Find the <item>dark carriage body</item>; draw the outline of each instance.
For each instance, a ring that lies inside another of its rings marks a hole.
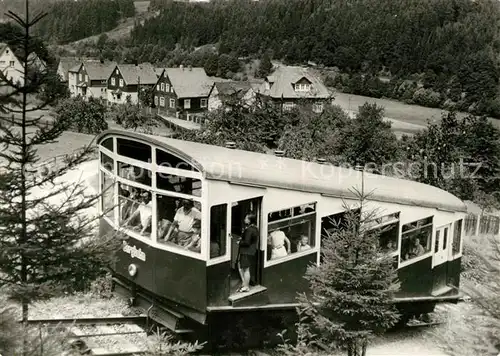
[[[364,189],[372,192],[367,209],[376,209],[378,217],[369,228],[388,227],[379,241],[395,259],[402,288],[394,300],[413,314],[424,309],[431,311],[437,302],[458,300],[462,249],[463,219],[467,209],[462,201],[447,192],[427,185],[320,164],[130,132],[109,130],[98,137],[101,161],[99,176],[102,193],[101,211],[108,210],[101,222],[101,234],[115,234],[124,241],[114,269],[116,288],[161,322],[178,332],[185,332],[197,325],[207,325],[218,313],[295,309],[297,292],[307,292],[309,286],[303,277],[308,265],[320,263],[321,240],[325,232],[335,228],[330,221],[344,218],[346,202],[353,205],[357,202],[351,190],[364,184]],[[250,212],[256,213],[260,237],[252,273],[255,284],[249,293],[237,293],[238,274],[235,263],[245,215]],[[186,199],[192,201],[201,227],[197,248],[162,240]],[[126,212],[143,205],[149,207],[150,227],[144,231],[128,226]],[[290,242],[290,253],[277,255],[273,231],[282,231]],[[143,201],[132,196],[143,196],[148,193],[150,200]],[[412,252],[418,244],[420,251],[417,255]]]

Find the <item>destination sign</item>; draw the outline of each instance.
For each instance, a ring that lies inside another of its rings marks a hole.
[[[123,241],[123,252],[127,253],[128,254],[133,258],[136,258],[140,260],[145,262],[146,260],[146,256],[144,252],[139,247],[139,249],[135,246],[128,245],[127,242]]]

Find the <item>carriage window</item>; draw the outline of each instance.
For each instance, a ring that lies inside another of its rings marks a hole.
[[[109,172],[113,172],[114,166],[114,162],[112,158],[105,154],[101,152],[100,155],[101,163],[102,167],[109,171]]]
[[[405,261],[413,259],[426,253],[431,251],[431,244],[433,227],[432,224],[432,216],[412,223],[403,225],[402,230],[401,261]]]
[[[212,206],[210,212],[210,258],[215,258],[224,255],[226,250],[227,224],[227,204],[220,204],[222,205]]]
[[[192,166],[192,165],[177,157],[160,149],[156,149],[156,164],[163,167],[175,168],[178,169],[189,170],[198,172],[198,170]]]
[[[125,163],[121,162],[118,162],[118,176],[134,182],[146,185],[151,186],[151,171],[146,169]]]
[[[101,142],[101,146],[102,146],[107,149],[111,151],[114,151],[114,145],[113,138],[107,138],[107,139]]]
[[[149,145],[142,143],[126,139],[118,138],[117,141],[117,154],[127,157],[145,162],[151,163],[152,157],[152,149]]]
[[[183,177],[171,174],[159,172],[156,176],[157,178],[156,184],[158,189],[164,190],[196,196],[201,198],[201,180],[187,177]]]
[[[452,245],[452,251],[453,255],[459,254],[460,250],[461,240],[462,228],[463,220],[461,219],[454,222],[454,229]]]
[[[130,230],[149,238],[151,235],[152,213],[152,200],[150,191],[119,183],[119,218],[120,226],[128,230]]]
[[[382,251],[390,253],[398,250],[399,222],[399,213],[394,213],[379,218],[373,219],[369,221],[364,224],[364,228],[367,230],[372,230],[377,229],[379,234],[379,245]]]
[[[102,200],[102,213],[106,216],[113,220],[114,218],[114,204],[115,206],[114,199],[114,185],[113,178],[109,175],[103,172],[101,173],[102,180],[101,184]]]
[[[278,259],[286,256],[290,254],[306,251],[315,246],[315,221],[316,217],[315,210],[315,203],[313,203],[269,214],[268,219],[269,222],[268,227],[268,237],[267,260],[273,260]]]
[[[157,241],[164,244],[174,245],[194,252],[201,253],[201,204],[195,201],[157,194],[157,219],[158,223],[157,230]]]

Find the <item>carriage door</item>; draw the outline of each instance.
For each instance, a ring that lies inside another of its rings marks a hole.
[[[433,290],[435,291],[440,289],[446,287],[447,283],[447,264],[449,249],[451,242],[452,238],[451,233],[451,224],[436,229],[436,234],[433,253],[433,277],[434,281],[433,286]]]

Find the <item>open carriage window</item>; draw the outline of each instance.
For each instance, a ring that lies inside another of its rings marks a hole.
[[[432,221],[433,223],[433,216],[428,218],[422,219],[402,226],[402,236],[401,255],[400,257],[401,261],[408,261],[423,255],[431,250],[431,244],[433,228]]]
[[[268,216],[268,237],[267,260],[273,260],[278,259],[294,253],[302,252],[311,249],[315,246],[316,203],[311,203],[271,213]]]
[[[135,141],[121,138],[117,138],[117,152],[119,155],[149,163],[151,163],[152,157],[152,149],[149,145]]]
[[[212,206],[210,212],[210,259],[225,255],[226,249],[227,225],[227,204],[220,204],[222,205]]]
[[[379,236],[379,245],[380,249],[384,252],[391,253],[398,251],[399,221],[400,212],[391,214],[376,218],[364,223],[364,229],[369,230],[378,230]]]
[[[157,242],[165,244],[170,244],[194,252],[201,253],[201,203],[187,199],[183,199],[166,195],[157,194]]]
[[[462,228],[463,223],[463,219],[461,219],[454,222],[454,229],[452,245],[452,251],[453,255],[456,255],[460,253],[461,246]]]
[[[198,197],[201,197],[201,180],[193,178],[177,176],[177,175],[160,172],[156,174],[157,179],[156,180],[157,189],[165,190],[173,192],[191,195]]]
[[[102,203],[101,208],[104,215],[113,220],[114,220],[114,198],[115,194],[114,189],[114,181],[112,176],[103,172],[102,171],[101,177],[102,181],[101,183]]]
[[[187,170],[198,172],[199,171],[189,163],[165,151],[156,148],[156,163],[158,166],[178,169]]]
[[[120,183],[118,188],[119,190],[119,225],[125,229],[133,231],[145,237],[151,237],[152,211],[152,197],[150,191],[126,185]]]
[[[146,169],[122,162],[118,162],[118,176],[134,182],[149,186],[151,186],[151,171]]]

